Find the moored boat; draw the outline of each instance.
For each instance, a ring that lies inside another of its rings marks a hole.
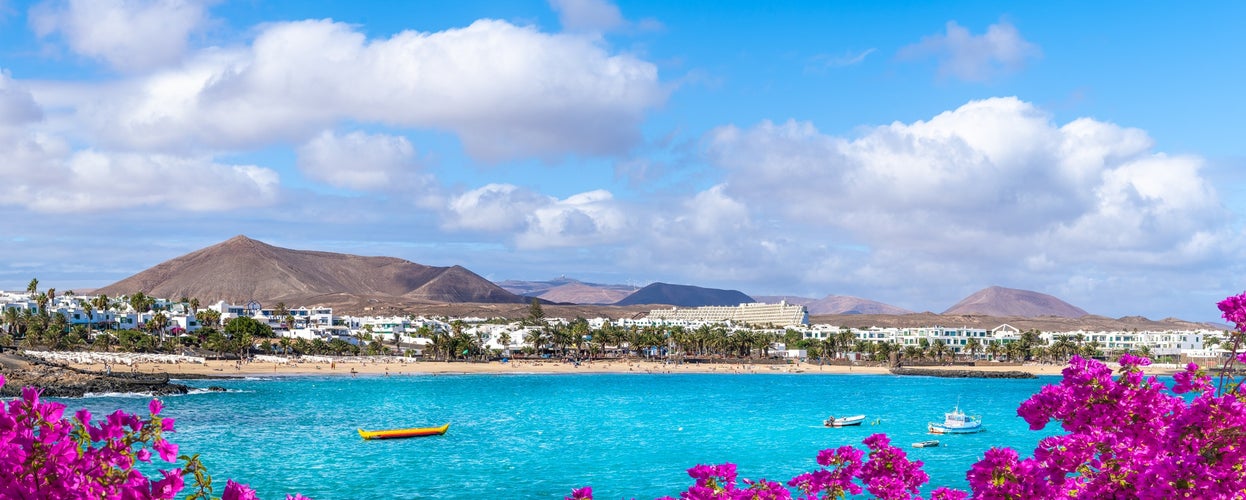
[[[941,423],[930,422],[928,425],[928,432],[935,434],[964,434],[981,432],[983,429],[980,417],[967,415],[961,411],[958,404],[952,411],[945,413],[945,420]]]
[[[928,440],[916,442],[911,445],[916,448],[938,447],[941,443],[937,440]]]
[[[856,426],[861,425],[865,418],[865,415],[853,415],[855,416],[836,417],[832,416],[824,421],[824,425],[828,427],[839,427]]]
[[[442,435],[447,431],[450,424],[448,423],[438,427],[428,427],[366,431],[362,429],[357,429],[360,435],[364,440],[381,439],[390,439]]]

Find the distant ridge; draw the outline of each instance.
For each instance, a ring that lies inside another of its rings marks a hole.
[[[828,295],[827,297],[806,304],[810,314],[834,314],[838,315],[851,314],[874,314],[897,315],[910,314],[912,311],[880,302],[856,297],[836,295]]]
[[[255,300],[265,305],[283,301],[288,305],[314,305],[326,301],[341,302],[345,300],[386,298],[413,301],[499,303],[522,303],[526,299],[508,292],[461,266],[441,267],[427,266],[392,257],[369,257],[327,252],[284,249],[240,235],[223,242],[167,261],[96,291],[113,296],[138,292],[164,298],[194,297],[205,304],[219,300],[240,303]]]
[[[993,286],[979,291],[967,297],[942,313],[946,315],[964,315],[975,314],[991,316],[1036,317],[1045,316],[1052,316],[1070,318],[1078,318],[1088,315],[1086,311],[1061,300],[1053,296],[1037,292]]]
[[[683,307],[718,306],[734,306],[744,303],[757,302],[752,298],[739,291],[704,288],[686,285],[677,285],[662,283],[653,283],[635,292],[614,304],[618,306],[623,306],[645,304],[662,304]]]
[[[514,294],[540,298],[555,303],[598,305],[610,305],[637,291],[639,287],[628,285],[612,285],[589,283],[564,277],[547,281],[529,281],[509,280],[497,283],[502,288]]]

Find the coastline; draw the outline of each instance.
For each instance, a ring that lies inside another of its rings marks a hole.
[[[577,364],[553,359],[477,362],[415,361],[408,358],[386,357],[319,357],[313,360],[292,360],[271,356],[247,362],[232,360],[204,360],[200,362],[154,362],[149,359],[128,363],[124,366],[111,365],[111,369],[143,374],[168,374],[170,378],[230,378],[244,376],[347,376],[443,374],[602,374],[662,374],[685,373],[726,374],[858,375],[890,375],[889,368],[881,366],[792,362],[786,364],[720,363],[667,363],[663,361],[634,359],[618,359],[583,361]],[[927,367],[905,366],[911,370],[906,376],[921,375],[920,370],[953,369],[980,372],[1023,372],[1039,376],[1060,376],[1066,365],[1029,363],[1021,365],[1011,364],[968,366],[933,366]],[[73,368],[102,372],[108,369],[102,362],[66,361]],[[1145,366],[1145,374],[1164,376],[1178,371],[1177,366]],[[1114,370],[1119,367],[1114,363],[1108,363]]]

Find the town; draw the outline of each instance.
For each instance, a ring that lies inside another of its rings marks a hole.
[[[773,359],[878,361],[895,359],[941,361],[951,360],[1066,361],[1072,354],[1111,360],[1125,354],[1138,354],[1171,364],[1220,359],[1228,354],[1227,332],[1213,329],[1174,331],[1022,331],[1005,323],[991,329],[935,325],[912,328],[883,327],[853,328],[811,323],[804,306],[783,303],[656,309],[639,318],[546,318],[539,302],[534,300],[525,319],[337,315],[327,307],[263,307],[260,303],[233,304],[222,301],[205,305],[193,298],[167,299],[137,293],[118,297],[76,295],[72,292],[39,291],[35,279],[25,292],[0,292],[0,346],[49,349],[56,351],[112,351],[175,354],[200,359],[209,356],[287,360],[289,356],[387,355],[420,360],[491,360],[518,357],[553,357],[568,360],[626,356],[673,359]]]

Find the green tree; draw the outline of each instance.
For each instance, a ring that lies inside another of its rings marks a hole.
[[[545,314],[538,298],[532,297],[529,307],[528,314],[526,319],[529,324],[534,325],[539,325],[543,323],[545,318]]]
[[[240,335],[248,335],[254,338],[271,338],[275,336],[271,327],[252,318],[243,316],[230,319],[225,325],[223,330],[226,335],[237,339]]]

